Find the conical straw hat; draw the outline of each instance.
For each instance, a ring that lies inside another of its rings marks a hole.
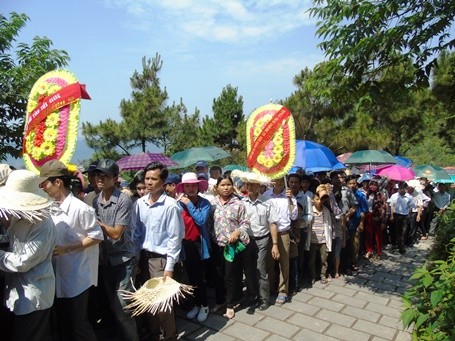
[[[136,316],[145,312],[148,312],[152,314],[159,312],[171,311],[174,301],[179,303],[179,299],[193,294],[193,287],[191,286],[182,284],[169,277],[168,276],[164,282],[162,277],[156,277],[148,280],[135,292],[120,290],[124,298],[131,301],[126,308],[131,311],[133,316]]]

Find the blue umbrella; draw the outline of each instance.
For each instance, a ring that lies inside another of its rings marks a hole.
[[[396,162],[397,165],[402,166],[407,168],[411,168],[413,164],[412,160],[411,160],[408,158],[401,156],[395,156]]]
[[[296,166],[301,167],[307,172],[318,172],[329,171],[337,169],[344,169],[347,167],[338,161],[334,153],[328,148],[322,145],[312,141],[302,140],[296,140],[296,156],[294,164]]]

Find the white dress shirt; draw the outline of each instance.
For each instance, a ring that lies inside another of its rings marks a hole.
[[[97,286],[98,280],[99,248],[98,243],[79,251],[67,253],[54,257],[54,261],[56,277],[56,298],[70,298],[78,295],[93,285]],[[102,228],[97,224],[95,212],[93,208],[77,198],[75,198],[71,192],[58,207],[52,207],[51,211],[51,215],[56,227],[57,233],[57,246],[69,246],[79,244],[87,237],[97,240],[104,240]]]
[[[272,189],[266,191],[263,195],[266,198],[273,204],[278,215],[277,228],[278,232],[284,232],[290,230],[291,226],[291,220],[296,220],[298,217],[298,208],[296,199],[292,196],[290,199],[292,203],[292,211],[290,208],[290,204],[289,199],[286,195],[286,191],[285,190],[279,194],[275,194]]]

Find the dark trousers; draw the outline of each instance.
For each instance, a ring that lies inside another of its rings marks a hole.
[[[147,313],[150,329],[153,335],[153,340],[160,340],[161,331],[164,335],[164,340],[177,340],[177,333],[175,315],[174,308],[170,311],[162,312],[152,315]],[[148,260],[148,271],[150,278],[159,277],[163,276],[166,264],[166,258],[162,257],[150,257]]]
[[[326,243],[310,243],[310,265],[311,269],[312,279],[325,278],[327,277],[328,261],[328,254],[329,252]],[[321,270],[319,274],[316,274],[316,256],[319,251],[320,262],[321,264]]]
[[[235,255],[233,262],[225,260],[222,264],[224,275],[224,281],[226,289],[226,300],[227,308],[233,309],[234,305],[236,288],[240,285],[239,280],[238,271],[243,269],[244,274],[245,274],[247,290],[247,298],[253,300],[257,298],[258,292],[259,280],[257,276],[257,268],[258,248],[256,243],[252,238],[246,247],[245,250]],[[224,247],[219,247],[219,252],[223,254]]]
[[[416,221],[418,212],[410,212],[409,215],[409,227],[405,243],[406,245],[411,246],[417,241],[416,239],[416,235],[420,225],[420,221],[418,222]]]
[[[49,339],[49,324],[50,312],[51,308],[47,308],[49,309],[35,311],[31,313],[24,315],[15,315],[14,320],[13,332],[12,341],[40,341]]]
[[[305,282],[305,277],[309,277],[305,275],[305,248],[307,236],[307,232],[306,229],[300,228],[299,231],[300,235],[300,239],[298,245],[298,258],[297,262],[298,276],[298,285],[303,285]]]
[[[408,215],[403,215],[395,213],[394,214],[394,222],[395,232],[396,244],[400,251],[404,250],[404,240],[405,240],[408,227],[409,223],[409,219]]]
[[[118,265],[104,264],[102,266],[104,285],[111,309],[115,317],[118,324],[119,331],[122,333],[125,340],[132,341],[139,340],[139,337],[135,320],[126,309],[127,303],[119,290],[124,290],[132,292],[134,290],[131,280],[135,278],[137,263],[136,259],[133,257],[127,261]]]
[[[71,298],[56,298],[54,307],[55,306],[58,323],[58,332],[61,340],[76,340],[87,341],[91,340],[96,341],[97,339],[95,334],[88,320],[88,304],[90,291],[90,287],[80,294]]]
[[[195,241],[183,240],[182,242],[182,246],[184,250],[185,258],[184,264],[190,285],[194,286],[194,300],[195,306],[207,306],[207,291],[203,279],[204,268],[204,264],[201,258],[200,251],[201,244]]]

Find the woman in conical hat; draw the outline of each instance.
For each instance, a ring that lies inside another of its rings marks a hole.
[[[6,234],[0,236],[2,242],[9,242],[7,250],[0,250],[0,271],[5,272],[6,291],[5,295],[6,305],[14,314],[13,332],[12,340],[41,340],[46,338],[48,331],[50,310],[53,304],[55,292],[55,279],[51,260],[56,241],[55,225],[50,217],[49,208],[53,202],[38,186],[38,176],[28,170],[15,170],[9,176],[5,185],[0,190],[0,216],[3,224],[7,229]]]

